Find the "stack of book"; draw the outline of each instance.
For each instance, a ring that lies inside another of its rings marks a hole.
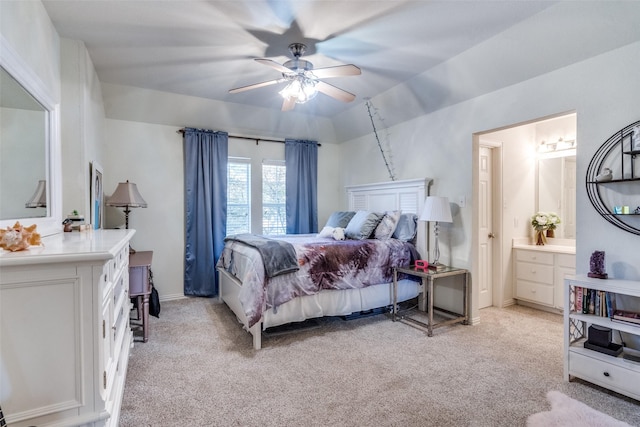
[[[615,310],[611,319],[618,322],[632,324],[640,327],[640,313],[630,311],[620,310]]]
[[[588,314],[592,314],[603,317],[612,317],[614,311],[614,295],[609,292],[602,291],[581,287],[574,287],[574,304],[575,302],[574,311],[578,313]]]

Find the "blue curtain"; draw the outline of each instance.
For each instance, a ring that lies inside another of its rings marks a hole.
[[[316,141],[285,139],[286,190],[286,234],[296,234],[317,233],[318,224],[317,213],[317,168],[318,146]]]
[[[184,132],[184,150],[185,160],[184,164],[185,184],[185,260],[184,295],[212,297],[218,295],[218,284],[215,266],[217,260],[222,252],[226,230],[227,190],[228,133],[186,128]]]

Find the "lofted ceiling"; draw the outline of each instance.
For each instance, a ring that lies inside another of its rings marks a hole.
[[[519,50],[518,42],[527,47],[540,43],[534,57],[518,54],[510,66],[478,67],[479,76],[493,83],[491,90],[547,72],[639,39],[638,30],[620,29],[601,31],[603,25],[610,25],[597,8],[583,14],[580,8],[587,10],[596,2],[506,1],[306,0],[254,0],[194,1],[188,0],[120,1],[42,0],[61,38],[79,39],[85,43],[101,82],[194,96],[279,111],[282,105],[278,86],[270,86],[230,95],[229,89],[281,77],[279,71],[255,62],[252,58],[268,58],[282,63],[289,59],[288,44],[303,42],[308,48],[304,57],[317,68],[352,63],[363,69],[360,76],[330,78],[328,82],[355,94],[355,102],[344,103],[322,94],[306,104],[295,106],[295,112],[332,118],[402,84],[410,85],[418,77],[475,48],[502,37],[506,55]],[[549,20],[550,12],[560,4],[568,22],[562,40],[558,40],[557,20]],[[521,36],[513,37],[513,29],[522,24],[525,29]],[[494,60],[503,60],[502,53],[494,51]],[[598,31],[597,37],[589,38],[590,31]]]

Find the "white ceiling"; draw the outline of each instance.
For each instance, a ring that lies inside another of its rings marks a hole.
[[[493,68],[490,62],[476,68],[475,80],[486,81],[490,90],[542,74],[640,39],[640,2],[586,1],[557,2],[539,1],[510,1],[302,0],[242,0],[208,1],[170,0],[120,1],[42,0],[60,36],[84,41],[101,82],[144,88],[266,108],[280,110],[283,101],[277,94],[280,87],[270,86],[236,94],[227,93],[232,88],[278,78],[279,72],[251,59],[266,57],[281,63],[289,59],[287,46],[295,41],[307,44],[308,51],[304,58],[311,61],[316,68],[351,63],[363,69],[360,76],[333,78],[327,81],[357,95],[356,101],[346,104],[321,94],[307,104],[296,106],[295,112],[333,117],[403,83],[410,86],[422,75],[473,49],[483,53],[489,43],[504,47],[504,52],[493,51],[488,60],[502,64]],[[439,86],[433,88],[434,95],[448,90]]]

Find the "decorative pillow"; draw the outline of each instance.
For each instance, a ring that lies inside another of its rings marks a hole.
[[[337,227],[346,228],[349,222],[356,213],[352,211],[337,211],[332,213],[327,222],[325,226],[332,227]]]
[[[333,229],[332,236],[334,239],[335,240],[345,240],[345,229],[340,227],[337,227]]]
[[[375,230],[374,235],[375,239],[384,240],[391,238],[397,226],[399,219],[401,215],[401,211],[397,210],[398,211],[387,211],[382,218]]]
[[[417,222],[418,216],[415,214],[401,214],[396,228],[393,233],[392,237],[406,242],[411,242],[415,239],[417,232]]]
[[[334,227],[326,226],[317,234],[317,237],[325,238],[332,237],[332,234],[334,230]]]
[[[347,238],[357,240],[368,239],[374,231],[383,215],[368,211],[357,211],[345,229],[345,234]]]

